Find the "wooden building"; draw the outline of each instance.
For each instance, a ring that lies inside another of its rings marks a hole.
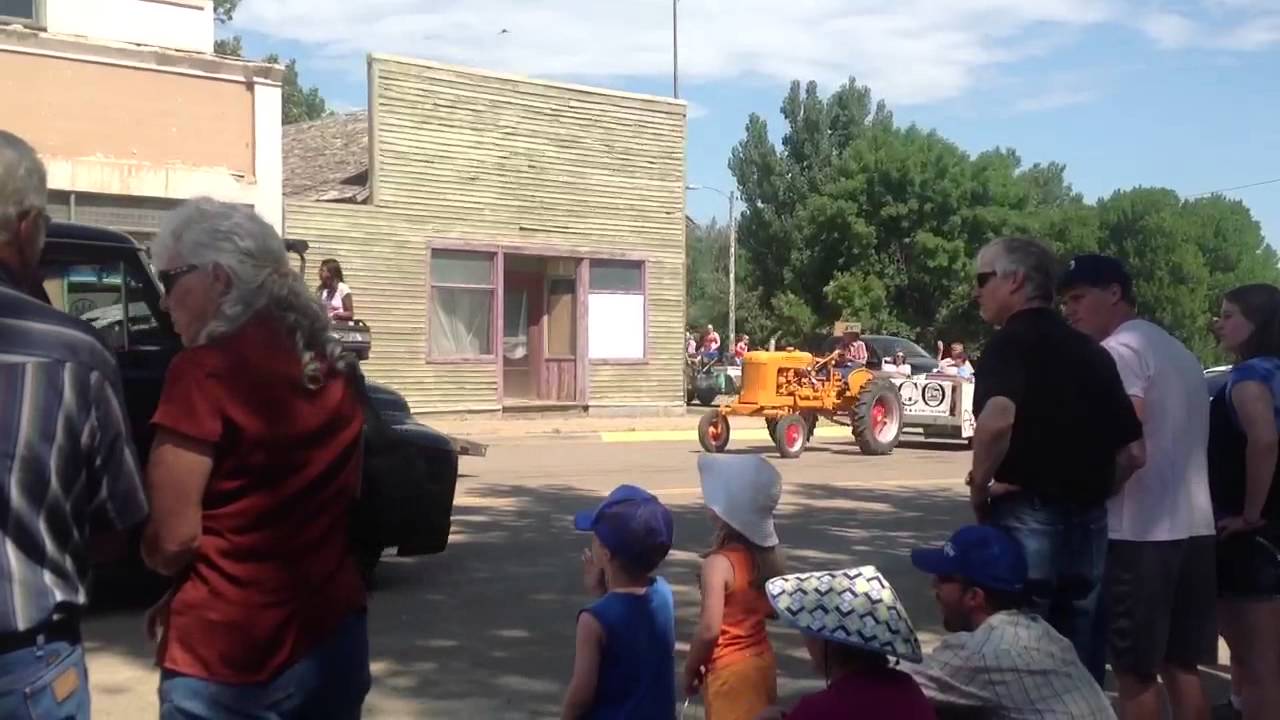
[[[374,346],[366,371],[404,393],[415,413],[508,411],[532,408],[656,410],[679,407],[683,399],[686,105],[681,101],[529,79],[376,54],[369,59],[369,110],[284,130],[286,235],[311,242],[314,268],[323,257],[338,258],[353,292],[357,315],[374,329]]]

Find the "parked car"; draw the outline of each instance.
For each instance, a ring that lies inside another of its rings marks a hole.
[[[169,362],[183,346],[161,304],[162,293],[143,249],[130,236],[100,227],[57,222],[51,224],[41,260],[44,300],[92,324],[117,357],[122,377],[128,416],[140,459],[145,463],[154,435],[150,421],[157,406]],[[359,560],[368,577],[385,549],[395,548],[400,556],[441,553],[447,545],[460,454],[483,455],[486,449],[482,444],[454,439],[414,420],[403,397],[390,388],[368,382],[368,390],[382,436],[393,440],[381,444],[403,464],[406,457],[413,460],[404,473],[372,473],[379,458],[367,458],[364,493],[375,500],[361,507],[375,521],[378,551],[366,550]],[[126,532],[95,536],[91,549],[95,570],[109,574],[119,570],[131,574],[141,568],[139,546],[141,527]],[[306,245],[289,249],[302,253]]]

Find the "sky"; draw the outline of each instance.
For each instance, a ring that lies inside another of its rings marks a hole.
[[[1270,242],[1280,247],[1280,0],[678,0],[679,94],[689,105],[687,181],[729,192],[735,186],[726,164],[751,112],[765,117],[776,140],[785,128],[778,110],[791,80],[816,80],[825,95],[853,76],[889,104],[897,121],[935,129],[973,154],[997,146],[1015,148],[1025,162],[1065,162],[1069,181],[1090,200],[1136,185],[1171,187],[1184,196],[1269,181],[1277,181],[1225,193],[1248,204]],[[673,0],[242,0],[233,23],[220,34],[242,34],[247,54],[296,57],[304,85],[316,85],[339,111],[367,106],[366,53],[373,51],[664,96],[673,94]],[[727,216],[727,200],[703,189],[688,194],[688,213],[699,222]]]

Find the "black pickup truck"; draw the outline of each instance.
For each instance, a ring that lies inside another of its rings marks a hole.
[[[128,235],[98,227],[56,222],[51,223],[41,261],[44,298],[52,305],[91,324],[116,355],[121,371],[130,423],[140,459],[145,463],[153,437],[150,420],[157,406],[168,363],[182,346],[161,303],[162,293],[143,249]],[[405,399],[392,389],[370,382],[367,390],[379,417],[381,437],[391,437],[397,458],[412,457],[404,473],[367,474],[364,491],[377,500],[364,506],[372,509],[379,551],[366,550],[360,562],[368,578],[384,549],[393,548],[402,556],[442,553],[448,541],[460,454],[484,455],[484,445],[450,437],[414,420]],[[92,551],[96,570],[109,576],[138,570],[140,527],[127,532],[94,537]],[[305,270],[305,244],[294,243],[289,248],[300,255]]]

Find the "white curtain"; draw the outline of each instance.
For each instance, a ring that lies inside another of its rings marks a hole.
[[[522,359],[528,354],[528,293],[522,290],[506,293],[504,301],[504,326],[503,349],[504,356],[509,359]]]
[[[491,320],[493,291],[488,289],[434,288],[432,294],[433,301],[431,311],[430,346],[431,355],[437,357],[479,356],[492,354],[491,342],[492,338]]]

